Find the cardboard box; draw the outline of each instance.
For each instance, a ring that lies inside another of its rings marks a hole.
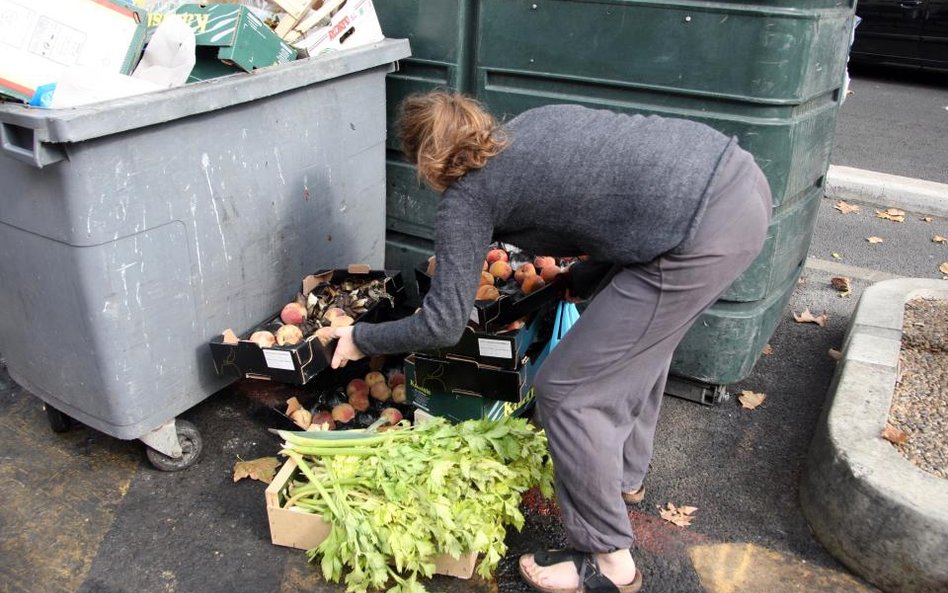
[[[512,322],[558,302],[562,297],[564,291],[561,285],[555,281],[525,296],[519,289],[512,278],[505,286],[499,288],[501,295],[497,301],[476,301],[469,317],[470,322],[489,332],[495,332]],[[427,261],[415,265],[414,271],[419,293],[423,297],[430,288],[431,278],[427,273]]]
[[[549,332],[552,326],[552,307],[544,307],[530,315],[526,325],[518,330],[505,332],[486,332],[470,326],[466,327],[459,342],[453,346],[422,351],[419,354],[441,359],[467,359],[483,365],[504,369],[517,370],[523,366],[529,348],[539,339]]]
[[[337,13],[330,17],[328,25],[310,30],[302,37],[291,42],[305,55],[311,57],[379,42],[385,38],[377,17],[372,0],[347,0]]]
[[[297,51],[282,40],[252,11],[245,6],[237,4],[184,4],[177,8],[176,13],[194,29],[197,47],[217,47],[216,57],[226,63],[235,65],[248,72],[275,64],[287,63],[296,59]]]
[[[118,0],[74,0],[70,2],[56,2],[49,0],[0,0],[0,80],[0,93],[27,102],[39,86],[57,82],[66,70],[82,66],[101,70],[111,74],[128,74],[134,69],[143,49],[146,35],[145,12],[129,6]]]
[[[266,503],[272,544],[306,550],[317,547],[329,534],[332,526],[319,515],[292,510],[284,507],[287,499],[287,489],[299,471],[294,461],[290,459],[282,467],[265,491]],[[435,573],[465,579],[470,578],[473,574],[477,559],[477,553],[467,553],[456,559],[446,554],[434,557]]]
[[[258,329],[279,325],[279,311],[241,336],[237,344],[224,343],[222,334],[217,336],[209,343],[217,374],[247,378],[271,380],[303,386],[330,365],[335,346],[334,341],[325,347],[314,335],[310,335],[297,345],[277,346],[262,348],[248,338]],[[351,268],[332,270],[332,283],[338,283],[350,277],[365,278],[385,278],[387,292],[395,298],[395,306],[391,306],[387,301],[380,301],[359,317],[355,321],[379,321],[389,318],[404,299],[404,288],[399,271],[373,271],[357,272]],[[316,278],[330,271],[324,271],[305,277],[302,282],[302,294],[309,294],[316,286]]]

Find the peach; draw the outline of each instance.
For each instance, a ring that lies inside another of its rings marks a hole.
[[[331,417],[334,422],[347,423],[352,421],[355,416],[355,410],[352,405],[345,403],[341,403],[332,408],[331,413]]]
[[[364,412],[368,410],[369,406],[369,395],[363,392],[355,392],[348,397],[348,402],[356,412]]]
[[[536,269],[543,271],[542,270],[547,267],[555,266],[557,265],[556,261],[553,257],[547,256],[536,256],[533,263]]]
[[[276,339],[273,333],[263,330],[254,332],[250,337],[249,340],[255,343],[262,348],[272,347],[276,343]]]
[[[489,273],[500,280],[505,281],[509,279],[512,273],[511,265],[506,261],[494,261],[489,268]]]
[[[400,384],[392,387],[392,392],[391,399],[394,403],[401,404],[405,403],[407,399],[407,389],[405,384]]]
[[[483,271],[485,272],[481,272],[480,282],[479,286],[493,286],[495,281],[495,277],[489,272]]]
[[[281,321],[285,324],[300,325],[307,319],[307,311],[305,305],[298,302],[292,302],[286,304],[281,311],[280,316]]]
[[[393,371],[388,378],[387,383],[389,387],[394,389],[395,386],[405,384],[405,376],[403,372],[399,371]]]
[[[322,410],[313,414],[309,430],[333,430],[335,427],[335,421],[331,412],[329,411]]]
[[[546,285],[546,283],[540,275],[533,275],[525,278],[525,279],[521,286],[521,289],[524,294],[530,294]]]
[[[386,379],[384,374],[379,371],[370,371],[365,377],[365,382],[370,388],[374,385],[378,383],[386,383]]]
[[[325,311],[323,315],[323,319],[332,322],[334,319],[348,315],[345,310],[339,307],[330,307]]]
[[[549,266],[543,268],[540,273],[540,275],[546,283],[550,283],[557,276],[563,272],[563,270],[557,266]]]
[[[357,378],[352,380],[347,384],[346,391],[346,395],[351,398],[355,394],[361,394],[367,396],[369,392],[369,387],[364,380]]]
[[[370,395],[375,399],[382,402],[388,401],[391,396],[391,388],[384,382],[380,382],[372,385],[370,389]]]
[[[476,296],[475,295],[476,300],[490,300],[494,301],[500,299],[500,292],[495,286],[491,285],[492,286],[480,286],[477,291]]]
[[[496,248],[489,251],[486,256],[486,261],[488,265],[492,264],[496,261],[502,261],[506,262],[509,260],[507,252],[502,249]]]
[[[518,283],[522,283],[524,279],[527,275],[536,275],[536,269],[532,263],[526,262],[519,266],[514,273],[514,278]]]
[[[303,340],[303,335],[302,331],[297,325],[285,324],[278,329],[275,334],[276,343],[281,346],[286,345],[293,345],[297,344]]]
[[[403,418],[401,411],[396,408],[390,407],[383,409],[380,413],[380,418],[384,418],[388,423],[394,425],[401,421]]]

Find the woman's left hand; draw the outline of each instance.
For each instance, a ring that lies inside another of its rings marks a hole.
[[[333,369],[345,366],[347,362],[361,359],[365,356],[356,345],[352,337],[353,330],[353,326],[337,327],[333,333],[333,337],[338,338],[331,365]]]

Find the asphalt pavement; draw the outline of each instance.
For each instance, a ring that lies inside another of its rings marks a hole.
[[[948,246],[930,240],[936,234],[948,237],[948,218],[911,210],[902,223],[879,219],[876,211],[899,203],[860,204],[860,211],[846,215],[835,209],[835,200],[823,199],[806,269],[770,343],[771,354],[764,354],[749,377],[728,389],[733,397],[713,407],[666,396],[644,503],[629,513],[638,539],[634,554],[644,574],[648,593],[838,592],[855,593],[875,591],[836,562],[812,536],[799,508],[798,486],[812,435],[836,364],[827,351],[841,347],[848,320],[863,289],[881,279],[898,276],[941,277],[937,266],[948,259]],[[51,433],[39,400],[22,389],[0,368],[0,566],[0,593],[141,593],[162,592],[241,593],[317,591],[341,592],[343,588],[322,582],[317,568],[306,565],[304,552],[271,545],[264,501],[264,484],[252,480],[232,481],[233,462],[275,454],[280,445],[266,430],[273,420],[263,404],[226,388],[182,416],[200,427],[206,449],[193,467],[177,473],[158,472],[146,462],[142,443],[117,440],[80,425],[63,434]],[[434,591],[527,593],[515,567],[518,554],[565,543],[557,518],[530,513],[525,530],[508,534],[509,550],[493,582],[439,577],[430,586]],[[681,529],[660,519],[657,507],[670,503],[698,507],[692,526]],[[734,396],[744,389],[767,394],[758,409],[744,410]],[[826,326],[796,323],[792,315],[805,309],[828,316]],[[829,283],[834,276],[850,277],[852,293],[842,297]],[[871,235],[884,239],[880,244],[866,241]]]

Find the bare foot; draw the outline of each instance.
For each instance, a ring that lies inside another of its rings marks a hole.
[[[541,566],[537,565],[533,554],[527,554],[520,557],[520,564],[525,574],[537,584],[545,588],[579,590],[579,578],[575,565],[571,560],[547,566]],[[636,567],[629,550],[620,550],[615,552],[604,554],[594,554],[604,575],[619,586],[630,584],[635,579]]]

